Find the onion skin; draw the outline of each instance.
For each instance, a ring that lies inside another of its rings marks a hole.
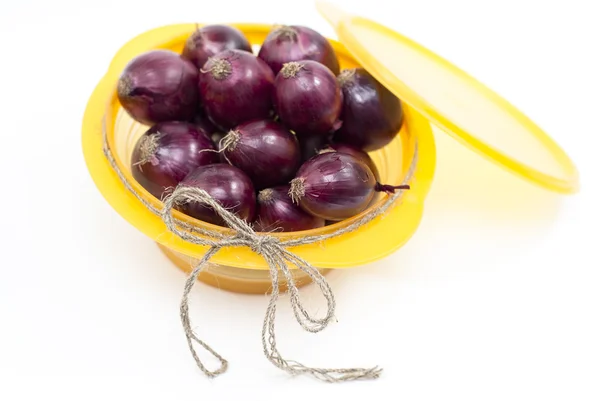
[[[205,26],[198,29],[187,39],[181,57],[193,63],[198,69],[202,68],[209,58],[225,50],[237,49],[252,53],[251,45],[248,40],[240,30],[234,27],[225,25],[214,24]]]
[[[239,168],[226,164],[211,164],[213,165],[201,166],[194,170],[182,181],[180,185],[198,188],[204,190],[224,207],[249,223],[253,221],[256,213],[256,196],[252,182]],[[177,209],[190,216],[203,221],[225,227],[224,221],[212,209],[197,202],[192,202],[177,206]]]
[[[404,116],[400,100],[366,71],[361,68],[343,70],[338,78],[343,94],[343,106],[340,118],[344,123],[334,136],[334,142],[349,144],[369,152],[379,149],[390,143],[400,130],[403,122]]]
[[[293,178],[300,165],[300,150],[298,141],[294,135],[282,125],[271,120],[253,120],[239,125],[226,136],[220,143],[220,148],[222,159],[239,168],[249,176],[257,190],[265,188],[284,184]]]
[[[288,194],[290,189],[289,185],[285,185],[272,188],[264,189],[258,193],[257,202],[257,217],[253,224],[256,231],[263,232],[291,232],[307,230],[325,226],[325,221],[321,218],[309,214],[305,212],[298,206],[294,204]]]
[[[122,106],[133,119],[145,125],[153,125],[157,123],[177,120],[184,121],[191,121],[195,116],[198,106],[199,97],[197,85],[199,75],[198,71],[192,63],[179,57],[177,53],[166,50],[152,50],[138,56],[128,63],[120,76],[117,87],[118,98]]]
[[[371,170],[373,172],[376,179],[379,180],[379,175],[378,170],[375,164],[369,155],[365,152],[360,149],[350,145],[339,143],[334,143],[329,145],[320,151],[320,153],[328,152],[334,151],[351,155],[358,158],[366,164]]]
[[[182,122],[163,122],[155,125],[143,134],[135,145],[131,162],[131,169],[134,179],[156,198],[162,199],[167,192],[177,186],[191,171],[200,166],[218,162],[218,156],[213,152],[200,152],[204,150],[215,150],[214,145],[207,134],[190,123]]]
[[[304,60],[312,60],[321,63],[330,69],[334,75],[338,76],[340,69],[338,59],[332,46],[328,40],[319,33],[310,28],[302,26],[280,26],[271,31],[261,46],[258,56],[266,62],[273,71],[276,76],[285,63]]]
[[[289,195],[293,201],[309,214],[331,221],[340,221],[359,214],[369,206],[376,192],[393,192],[397,189],[408,189],[408,186],[397,186],[383,185],[377,182],[372,171],[363,161],[349,154],[337,152],[325,152],[312,158],[303,164],[294,178],[290,183]]]
[[[227,50],[219,53],[207,61],[200,73],[199,83],[200,97],[208,117],[215,125],[224,130],[228,130],[244,122],[255,119],[265,119],[271,116],[272,110],[272,96],[274,88],[274,76],[271,70],[263,61],[252,54],[241,50]]]
[[[276,110],[282,123],[299,135],[327,135],[338,129],[341,124],[339,118],[342,108],[342,92],[333,73],[325,66],[317,62],[309,60],[286,63],[275,79],[275,89],[274,102]]]

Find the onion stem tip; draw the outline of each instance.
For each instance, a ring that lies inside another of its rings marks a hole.
[[[156,152],[158,148],[158,142],[160,135],[160,131],[152,134],[145,136],[141,139],[140,148],[140,164],[144,164],[150,161],[154,157]]]
[[[131,77],[128,75],[124,75],[118,80],[117,91],[119,96],[126,97],[130,95],[132,91],[132,87],[133,83]]]
[[[228,77],[232,72],[232,68],[231,63],[227,60],[223,59],[219,59],[213,58],[212,61],[213,65],[207,70],[201,69],[200,72],[205,73],[210,72],[213,78],[217,80],[222,80]]]
[[[258,201],[261,202],[267,202],[273,199],[273,190],[270,188],[266,188],[268,189],[261,190],[258,194]]]
[[[231,151],[235,149],[240,140],[241,136],[240,132],[235,130],[230,130],[228,134],[223,137],[219,142],[220,151]]]
[[[282,76],[287,79],[287,78],[291,78],[296,76],[301,69],[303,68],[303,64],[299,62],[290,62],[283,64],[281,71]]]
[[[305,190],[304,179],[300,177],[296,177],[290,181],[290,188],[288,193],[294,203],[298,204],[300,200],[305,194]]]
[[[340,87],[344,87],[352,82],[354,76],[356,72],[356,69],[352,68],[354,69],[346,69],[344,70],[338,75],[337,80]]]
[[[395,190],[401,189],[402,190],[406,190],[410,189],[410,185],[403,185],[395,186],[382,184],[378,182],[377,181],[375,188],[376,192],[395,193]]]
[[[290,26],[286,25],[278,25],[275,31],[276,36],[277,34],[277,39],[281,40],[283,39],[292,40],[296,40],[298,34],[297,30]]]

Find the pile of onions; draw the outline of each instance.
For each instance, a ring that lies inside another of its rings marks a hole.
[[[121,106],[136,121],[149,127],[136,143],[130,160],[133,178],[151,195],[161,200],[179,185],[203,189],[227,209],[263,232],[293,232],[314,229],[356,216],[372,205],[378,192],[390,193],[408,186],[381,185],[377,168],[368,153],[386,145],[399,133],[403,120],[401,102],[362,68],[340,71],[339,61],[329,41],[312,29],[300,26],[275,27],[264,41],[258,54],[254,55],[249,41],[237,28],[225,25],[208,25],[196,29],[188,38],[181,54],[165,50],[151,50],[130,61],[118,80],[117,93]],[[178,210],[192,217],[211,224],[224,225],[223,220],[205,205],[190,202],[177,206]]]

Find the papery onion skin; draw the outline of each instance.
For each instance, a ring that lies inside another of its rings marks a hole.
[[[118,81],[117,92],[120,104],[133,119],[145,125],[153,125],[157,123],[177,120],[184,121],[191,121],[196,113],[198,106],[199,96],[197,87],[199,74],[197,68],[190,62],[181,58],[177,53],[167,50],[152,50],[138,56],[129,62],[124,69]]]
[[[187,38],[181,57],[193,63],[198,69],[202,68],[209,58],[225,50],[237,49],[252,53],[252,48],[249,41],[239,29],[231,26],[216,24],[201,27]]]
[[[338,129],[342,123],[338,120],[342,109],[342,92],[335,77],[331,71],[323,65],[317,62],[309,60],[302,61],[286,63],[276,77],[275,84],[274,104],[279,117],[284,124],[300,136],[305,135],[327,135]]]
[[[235,214],[240,218],[250,223],[254,220],[256,211],[256,199],[255,190],[251,181],[247,175],[236,167],[226,164],[213,164],[199,167],[186,176],[180,185],[204,190],[225,208]],[[225,227],[225,222],[213,209],[196,202],[191,202],[177,206],[177,209],[190,216],[203,221]]]
[[[321,153],[329,151],[336,151],[341,153],[345,153],[356,157],[365,163],[371,170],[374,174],[376,180],[379,180],[379,173],[377,168],[375,164],[369,155],[369,154],[358,148],[351,145],[340,143],[332,143],[327,146],[319,152]]]
[[[274,121],[266,120],[252,120],[239,125],[232,130],[228,134],[220,143],[220,149],[223,161],[228,162],[244,171],[251,179],[257,190],[285,184],[293,178],[300,165],[300,150],[298,141],[294,135],[282,125]]]
[[[289,185],[285,185],[272,188],[264,189],[258,193],[257,202],[257,214],[255,222],[253,224],[255,230],[261,232],[290,232],[301,231],[322,227],[326,224],[322,218],[308,214],[293,202],[288,194],[290,189]]]
[[[398,98],[362,68],[343,70],[338,78],[343,94],[343,105],[340,118],[343,122],[342,126],[335,133],[333,142],[345,143],[355,146],[369,152],[382,148],[391,142],[401,129],[404,118],[401,102]]]
[[[311,60],[321,63],[330,69],[334,75],[338,75],[340,69],[338,59],[332,46],[328,40],[319,33],[310,28],[302,26],[280,26],[272,29],[261,46],[258,56],[268,64],[276,76],[285,63],[294,61]]]
[[[215,152],[215,146],[207,134],[200,130],[194,124],[183,122],[163,122],[153,126],[143,134],[137,142],[132,153],[131,169],[134,179],[156,198],[162,199],[167,192],[175,188],[191,171],[200,166],[218,162],[218,156]]]
[[[241,50],[226,50],[209,59],[202,69],[199,78],[200,97],[208,117],[215,125],[224,130],[229,130],[237,125],[250,120],[268,118],[272,113],[272,96],[274,88],[274,76],[271,70],[263,61],[252,54]]]
[[[408,189],[408,186],[391,186],[378,183],[371,169],[361,160],[351,155],[338,152],[326,152],[313,157],[302,165],[295,177],[290,183],[290,198],[306,212],[330,221],[340,221],[359,214],[368,207],[376,192],[392,192],[396,189]]]

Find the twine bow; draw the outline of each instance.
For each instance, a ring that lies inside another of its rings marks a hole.
[[[334,317],[335,301],[331,288],[319,271],[308,263],[285,249],[286,242],[282,242],[273,236],[257,234],[246,222],[224,208],[205,191],[198,188],[179,186],[165,199],[161,216],[169,230],[184,239],[198,245],[210,246],[208,251],[193,270],[186,282],[180,310],[180,314],[189,348],[199,368],[210,377],[223,373],[227,367],[227,361],[194,334],[190,324],[189,313],[189,294],[201,271],[213,255],[222,247],[248,247],[265,259],[269,266],[273,289],[263,324],[262,335],[263,350],[269,361],[279,368],[293,374],[308,373],[320,379],[331,382],[344,381],[365,378],[377,378],[382,370],[376,367],[368,369],[359,368],[349,369],[318,369],[307,367],[297,362],[284,360],[277,349],[274,330],[276,306],[279,295],[279,272],[283,273],[289,290],[291,306],[297,321],[307,331],[315,333],[325,329],[330,321]],[[192,235],[178,228],[173,218],[172,208],[189,202],[197,202],[213,209],[236,234],[229,237],[207,238]],[[301,302],[298,290],[288,264],[293,265],[307,274],[319,287],[327,302],[327,312],[321,319],[310,315]],[[194,348],[193,342],[197,343],[214,355],[222,364],[217,370],[209,371],[200,360]]]
[[[314,333],[322,331],[334,317],[336,304],[332,289],[318,270],[286,248],[320,242],[355,230],[383,214],[403,195],[404,191],[399,191],[389,196],[384,203],[361,218],[345,227],[328,234],[309,236],[283,241],[271,235],[256,233],[250,225],[227,210],[204,190],[180,185],[164,199],[162,210],[158,210],[132,187],[116,162],[108,142],[105,124],[103,120],[103,146],[104,154],[123,185],[147,208],[153,213],[161,217],[168,229],[183,240],[209,248],[192,271],[186,280],[180,307],[180,315],[189,348],[198,367],[208,377],[218,376],[227,370],[228,362],[193,332],[189,316],[189,295],[201,272],[208,262],[223,247],[248,247],[265,259],[268,265],[272,282],[272,292],[263,323],[262,334],[263,351],[268,360],[277,367],[291,374],[309,374],[320,380],[328,382],[338,382],[362,379],[374,379],[379,377],[382,371],[379,367],[365,368],[333,369],[312,368],[295,361],[283,359],[277,348],[275,334],[276,305],[279,297],[279,272],[283,273],[288,288],[292,309],[296,319],[304,330]],[[173,208],[188,202],[197,202],[213,209],[233,231],[234,235],[225,235],[218,232],[202,229],[175,218],[172,213]],[[300,299],[299,292],[289,266],[294,266],[307,274],[320,289],[327,302],[327,312],[323,318],[313,317],[305,308]],[[194,343],[200,345],[220,361],[220,367],[215,370],[208,370],[200,359],[194,347]],[[404,183],[408,183],[412,178],[416,164],[415,156]]]

